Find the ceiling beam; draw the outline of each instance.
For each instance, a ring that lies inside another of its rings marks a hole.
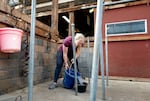
[[[52,2],[50,1],[51,2],[47,2],[41,3],[36,5],[36,9],[37,8],[49,7],[52,6]],[[58,0],[58,4],[66,3],[69,2],[73,2],[75,0]],[[19,9],[23,7],[23,5],[19,5],[14,8]],[[31,10],[31,6],[27,6],[26,9],[27,10]]]
[[[63,8],[58,10],[58,13],[63,13],[70,12],[82,9],[82,7],[93,5],[96,5],[98,3],[94,2],[92,3],[84,4],[76,6],[74,6],[67,8]],[[43,12],[37,13],[36,17],[47,16],[52,14],[52,12],[50,11],[45,11]]]
[[[87,8],[94,7],[95,8],[97,4],[96,2],[92,2],[94,3],[89,3],[75,6],[67,8],[63,8],[58,10],[58,13],[63,13],[70,12],[83,9],[85,8],[89,9]],[[138,5],[143,4],[150,3],[150,0],[140,0],[140,1],[126,2],[122,4],[110,5],[109,6],[105,5],[105,10],[108,9],[112,9],[124,7]],[[53,14],[50,12],[52,11],[42,11],[44,12],[37,13],[37,17],[46,16]]]

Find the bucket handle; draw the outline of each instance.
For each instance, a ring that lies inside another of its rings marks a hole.
[[[74,63],[71,63],[68,69],[69,71],[68,72],[69,76],[71,72],[70,73],[71,69],[73,69],[72,66]],[[81,77],[81,74],[80,75]]]
[[[71,63],[68,69],[69,69],[69,74],[70,76],[70,72],[72,68],[73,63]]]

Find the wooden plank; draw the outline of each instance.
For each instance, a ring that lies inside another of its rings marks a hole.
[[[54,35],[58,36],[59,32],[58,34],[58,0],[53,0],[52,3],[53,3],[52,7],[52,11],[51,22],[52,22],[51,27],[51,33]],[[57,38],[56,40],[58,40]]]
[[[40,12],[36,14],[36,17],[40,17],[45,16],[52,15],[52,12],[50,11],[43,11],[45,12]]]
[[[36,8],[48,7],[52,6],[52,2],[50,1],[48,2],[41,3],[36,5]],[[66,3],[74,1],[75,0],[58,0],[58,4]],[[27,6],[26,9],[27,10],[31,10],[31,6]],[[21,7],[22,7],[22,6],[21,5]]]

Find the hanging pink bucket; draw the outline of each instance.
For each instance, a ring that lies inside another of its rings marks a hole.
[[[21,49],[21,40],[23,35],[23,31],[19,29],[13,28],[0,28],[0,50],[5,53],[12,53],[19,52]]]

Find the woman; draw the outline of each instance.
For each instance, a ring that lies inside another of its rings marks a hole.
[[[57,87],[57,81],[59,77],[59,75],[61,71],[63,64],[64,62],[65,66],[66,69],[70,67],[69,66],[68,62],[71,62],[69,63],[73,62],[73,51],[72,40],[72,36],[69,36],[65,38],[62,45],[59,47],[57,51],[56,64],[57,65],[55,71],[54,77],[54,81],[51,85],[50,83],[49,89],[53,89]],[[85,40],[85,39],[84,35],[80,33],[76,33],[74,41],[76,49],[76,58],[77,60],[80,54],[81,48],[81,46],[82,48]],[[77,63],[78,65],[78,62]]]

